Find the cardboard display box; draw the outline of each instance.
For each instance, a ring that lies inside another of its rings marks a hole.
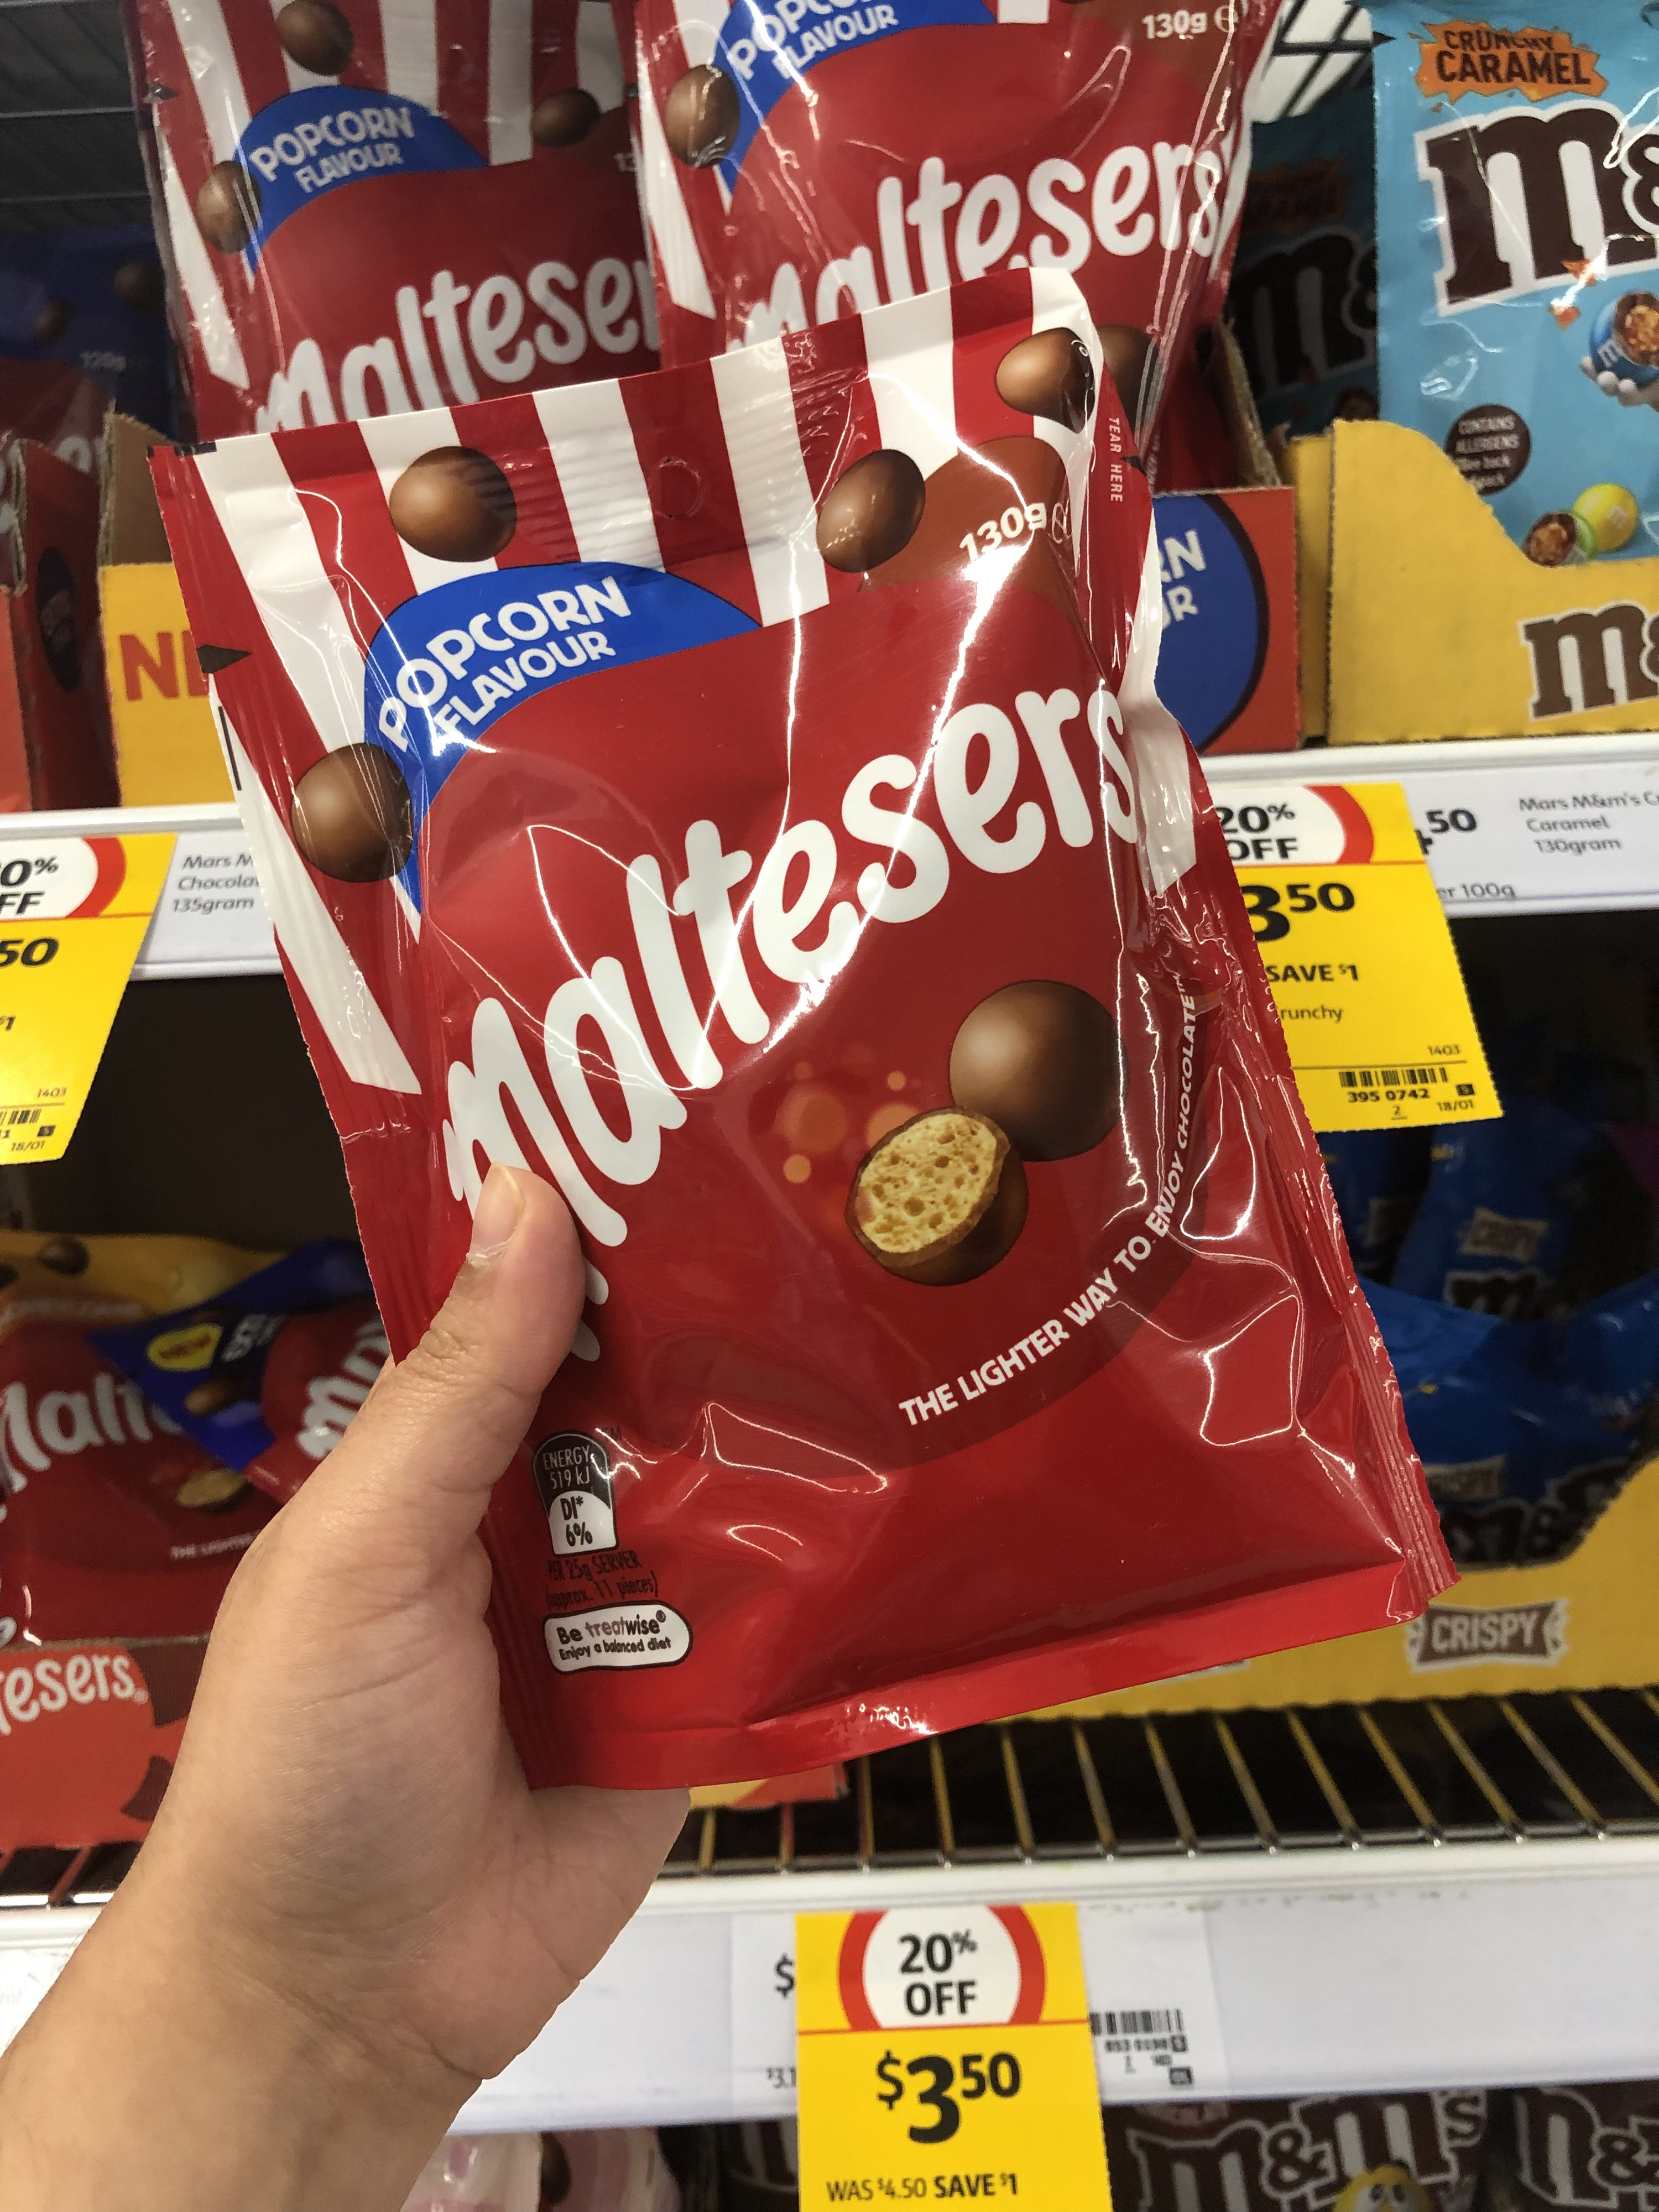
[[[98,491],[92,477],[40,444],[20,438],[4,450],[5,549],[0,562],[9,583],[0,626],[0,809],[9,811],[112,805],[118,802],[101,667],[97,574]]]
[[[1473,1695],[1495,1697],[1531,1692],[1643,1686],[1654,1678],[1653,1593],[1659,1585],[1659,1457],[1644,1462],[1571,1553],[1556,1564],[1472,1570],[1418,1620],[1123,1691],[1054,1710],[1042,1717],[1220,1711]]]
[[[1641,730],[1659,726],[1659,557],[1607,560],[1547,568],[1528,559],[1445,453],[1420,432],[1380,422],[1336,423],[1332,435],[1328,737],[1333,744]]]
[[[1215,325],[1206,380],[1231,449],[1232,475],[1229,488],[1156,496],[1153,524],[1163,589],[1164,623],[1158,679],[1159,694],[1200,752],[1220,754],[1294,749],[1302,736],[1297,668],[1297,494],[1283,483],[1262,434],[1235,339],[1224,324]]]
[[[1295,494],[1285,486],[1157,496],[1153,514],[1165,615],[1158,680],[1160,696],[1200,751],[1218,754],[1291,749],[1299,742],[1296,576],[1297,538]]]
[[[118,414],[110,416],[100,451],[102,501],[98,572],[103,612],[105,665],[122,804],[135,806],[226,802],[233,796],[150,478],[149,456],[161,435]]]

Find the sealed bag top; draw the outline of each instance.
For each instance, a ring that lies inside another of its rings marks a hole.
[[[1151,691],[1160,599],[1147,496],[1083,300],[1060,273],[988,279],[650,378],[401,419],[396,453],[348,425],[161,457],[162,502],[293,989],[339,1127],[394,1355],[407,1351],[448,1287],[489,1160],[527,1164],[565,1194],[591,1262],[583,1326],[487,1522],[508,1716],[531,1776],[647,1784],[785,1771],[917,1733],[1396,1618],[1421,1607],[1447,1572],[1382,1352],[1350,1273],[1219,836],[1182,738]],[[1072,586],[1086,491],[1095,549],[1091,646]]]
[[[619,11],[635,30],[641,191],[652,234],[665,360],[684,361],[1008,269],[1073,272],[1105,342],[1106,361],[1143,445],[1198,325],[1219,314],[1249,161],[1244,94],[1265,50],[1273,9],[1263,0],[1162,14],[1103,0],[882,0],[841,7],[832,0],[640,0]]]
[[[603,0],[525,0],[511,7],[462,0],[300,0],[251,7],[238,0],[125,0],[161,234],[169,253],[176,323],[199,435],[374,416],[649,367],[656,343],[613,25]]]

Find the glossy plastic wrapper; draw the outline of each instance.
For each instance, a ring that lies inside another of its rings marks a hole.
[[[653,248],[665,361],[675,364],[1007,270],[1068,270],[1079,283],[1158,489],[1202,488],[1231,476],[1164,480],[1153,436],[1166,401],[1218,432],[1217,411],[1201,380],[1182,376],[1196,331],[1221,314],[1249,163],[1246,88],[1268,42],[1269,1],[1152,14],[1122,0],[884,0],[841,8],[831,1],[623,0],[618,23],[638,69],[641,183]]]
[[[485,1517],[507,1715],[531,1779],[646,1785],[783,1772],[1024,1708],[1409,1616],[1449,1573],[1378,1338],[1356,1288],[1224,849],[1188,746],[1152,691],[1160,596],[1148,498],[1081,295],[1061,272],[1018,272],[641,380],[405,420],[405,468],[392,477],[350,425],[161,458],[162,503],[295,999],[339,1128],[393,1356],[406,1354],[448,1289],[489,1161],[527,1164],[564,1193],[589,1257],[588,1301],[574,1346]],[[1073,586],[1080,565],[1095,579],[1091,646]]]
[[[173,314],[199,437],[381,416],[641,369],[654,363],[655,332],[612,20],[602,0],[526,0],[511,7],[462,0],[304,0],[249,7],[241,0],[124,0],[157,227],[169,261]]]

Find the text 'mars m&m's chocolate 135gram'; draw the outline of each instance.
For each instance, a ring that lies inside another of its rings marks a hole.
[[[338,426],[163,459],[161,497],[196,635],[221,649],[214,686],[295,1001],[339,1127],[392,1355],[406,1354],[449,1288],[491,1160],[526,1165],[563,1193],[589,1263],[581,1326],[486,1519],[507,1719],[531,1778],[642,1785],[789,1772],[917,1735],[1411,1615],[1449,1573],[1376,1331],[1354,1284],[1224,849],[1186,741],[1152,690],[1160,602],[1149,495],[1082,295],[1055,270],[1008,273],[643,379],[409,417],[403,465],[381,466],[370,427]],[[1086,519],[1093,605],[1085,631],[1073,583]]]

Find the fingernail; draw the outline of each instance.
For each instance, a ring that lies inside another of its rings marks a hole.
[[[468,1256],[474,1261],[488,1261],[497,1255],[509,1242],[524,1209],[524,1198],[514,1170],[499,1162],[491,1165],[482,1188],[474,1216]]]

